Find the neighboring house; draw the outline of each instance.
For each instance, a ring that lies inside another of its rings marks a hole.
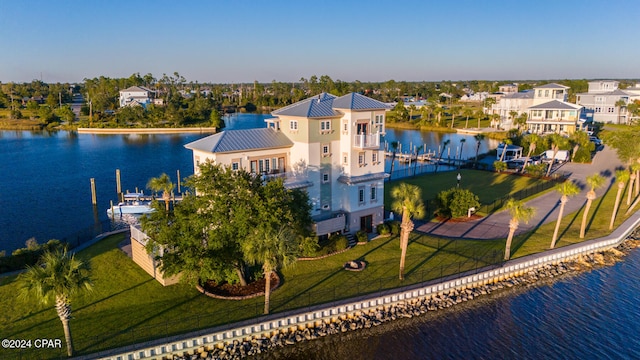
[[[533,105],[534,97],[534,92],[531,90],[524,90],[526,91],[505,94],[497,100],[497,103],[492,105],[491,110],[491,114],[500,114],[500,124],[502,128],[509,129],[513,126],[513,121],[511,113],[513,111],[517,112],[517,117],[523,113],[527,113],[528,108]]]
[[[459,101],[462,102],[480,102],[485,100],[488,96],[488,92],[481,92],[475,93],[471,92],[467,94],[466,94],[461,97]]]
[[[587,109],[592,121],[604,123],[618,123],[623,124],[628,123],[629,117],[626,106],[615,105],[621,100],[626,104],[640,98],[640,88],[633,88],[622,90],[618,88],[620,82],[612,80],[598,80],[588,82],[588,93],[580,93],[576,95],[576,103],[583,106]]]
[[[266,120],[268,128],[243,130],[228,130],[185,145],[193,151],[194,172],[198,173],[199,165],[208,160],[236,169],[243,169],[265,178],[282,177],[286,188],[299,188],[307,190],[311,203],[316,234],[320,236],[336,232],[354,233],[359,230],[372,232],[374,226],[384,221],[384,179],[388,176],[384,171],[384,153],[380,149],[380,137],[385,128],[385,113],[390,107],[381,102],[353,92],[340,97],[323,93],[274,111],[273,118]]]
[[[505,94],[517,93],[518,91],[518,85],[516,84],[505,84],[499,86],[499,92]]]
[[[120,107],[131,106],[141,106],[145,108],[151,103],[155,97],[155,92],[147,88],[140,86],[133,86],[123,90],[119,91],[119,103]]]
[[[575,132],[581,114],[582,106],[567,102],[569,87],[552,83],[533,88],[534,95],[533,100],[533,105],[527,108],[528,117],[527,122],[527,128],[529,132],[541,134],[550,133],[569,134]]]

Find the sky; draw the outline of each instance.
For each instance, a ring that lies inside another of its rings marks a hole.
[[[640,25],[640,0],[499,0],[383,1],[319,0],[311,1],[249,0],[130,1],[76,0],[0,0],[0,82],[29,82],[36,79],[46,82],[80,82],[84,79],[103,76],[115,78],[150,73],[157,78],[177,72],[188,81],[204,83],[292,82],[315,75],[329,75],[333,80],[370,82],[397,81],[593,79],[640,79]]]

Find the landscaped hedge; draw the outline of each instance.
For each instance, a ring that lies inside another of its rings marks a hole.
[[[18,249],[13,252],[11,256],[0,256],[0,273],[21,270],[29,266],[35,265],[42,254],[46,251],[53,251],[64,248],[64,244],[57,240],[53,239],[44,244],[38,244],[35,239],[31,239],[26,242],[27,247]]]

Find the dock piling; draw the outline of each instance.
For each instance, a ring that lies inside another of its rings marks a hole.
[[[91,178],[90,181],[91,187],[92,205],[97,205],[97,200],[95,182],[95,178]]]
[[[181,184],[180,175],[180,171],[178,168],[177,173],[177,193],[180,194],[181,192]]]
[[[118,198],[118,199],[121,203],[123,200],[123,196],[121,188],[121,178],[120,169],[116,169],[116,190]]]

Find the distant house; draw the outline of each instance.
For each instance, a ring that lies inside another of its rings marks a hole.
[[[194,172],[198,173],[199,166],[207,160],[236,169],[243,169],[266,179],[276,177],[283,178],[285,187],[303,189],[308,193],[312,207],[311,215],[315,223],[314,231],[320,236],[338,232],[354,233],[359,230],[370,232],[384,220],[384,180],[387,176],[384,170],[384,153],[380,148],[380,138],[385,128],[385,114],[389,106],[381,102],[353,92],[340,97],[325,93],[321,94],[279,109],[271,114],[275,117],[266,120],[268,128],[241,130],[228,130],[190,143],[184,146],[193,151]]]
[[[569,87],[553,83],[533,87],[533,105],[527,108],[528,118],[526,124],[529,132],[541,134],[550,133],[569,134],[575,132],[581,114],[582,106],[567,102]]]
[[[147,88],[140,86],[133,86],[123,90],[119,91],[119,103],[120,107],[133,106],[141,106],[145,108],[155,99],[155,92]]]
[[[640,99],[640,88],[637,87],[623,90],[619,89],[619,82],[612,80],[598,80],[588,82],[588,93],[580,93],[576,95],[576,103],[585,107],[584,108],[589,110],[588,114],[592,116],[590,120],[605,123],[619,123],[624,124],[629,122],[629,116],[626,106],[620,106],[615,104],[621,100],[626,104],[638,99]]]
[[[517,93],[518,91],[518,85],[516,84],[505,84],[499,86],[499,92],[505,94]]]
[[[534,101],[534,92],[531,90],[524,90],[526,91],[505,94],[497,100],[497,103],[492,105],[491,110],[491,114],[500,114],[500,124],[502,128],[508,129],[514,126],[511,113],[515,111],[518,116],[523,113],[527,113],[528,107],[532,106]]]

